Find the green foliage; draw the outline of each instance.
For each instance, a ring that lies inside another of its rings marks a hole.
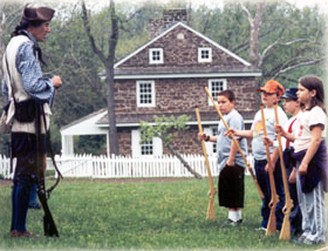
[[[147,122],[143,121],[142,120],[140,124],[141,130],[141,139],[142,143],[146,142],[150,140],[154,137],[160,137],[166,145],[171,143],[174,137],[177,133],[177,132],[186,130],[188,127],[186,124],[187,121],[189,121],[190,117],[186,115],[182,115],[178,117],[175,117],[172,115],[168,117],[166,116],[154,116],[154,121],[155,125],[153,125]]]
[[[0,181],[0,202],[2,206],[0,212],[0,224],[1,228],[0,241],[0,250],[127,250],[131,249],[154,250],[280,250],[316,250],[321,246],[302,246],[286,241],[279,241],[278,236],[266,237],[264,233],[255,230],[260,224],[260,210],[261,202],[249,175],[245,181],[246,194],[243,215],[244,221],[240,227],[232,227],[224,224],[227,218],[227,210],[215,204],[216,219],[213,223],[206,220],[206,215],[208,200],[208,183],[206,179],[199,180],[191,179],[180,179],[157,182],[149,180],[142,182],[136,182],[132,179],[128,182],[117,180],[102,181],[92,180],[74,180],[64,179],[52,193],[49,204],[60,234],[59,238],[48,238],[43,236],[42,211],[28,210],[27,229],[36,235],[30,239],[11,239],[8,233],[10,228],[11,208],[10,203],[11,183],[7,181]]]
[[[54,113],[52,117],[52,135],[55,152],[59,154],[61,146],[59,129],[75,120],[102,108],[106,107],[107,87],[100,77],[100,73],[104,71],[102,64],[93,52],[83,27],[80,4],[66,3],[52,3],[53,7],[59,10],[51,23],[52,32],[47,38],[47,43],[42,46],[43,54],[49,66],[43,69],[48,74],[57,74],[61,76],[64,82],[63,87],[57,92],[53,109]],[[272,47],[264,58],[261,68],[263,73],[263,80],[274,77],[287,87],[295,86],[300,76],[307,74],[316,74],[323,77],[326,42],[324,39],[327,23],[324,17],[317,8],[309,8],[299,9],[283,0],[275,2],[267,2],[263,11],[261,23],[259,47],[261,54],[270,46]],[[244,59],[249,60],[249,46],[250,26],[246,15],[239,4],[227,0],[222,8],[214,7],[204,4],[196,9],[191,9],[187,2],[178,0],[165,3],[154,1],[148,1],[141,4],[132,2],[128,4],[116,0],[116,10],[119,20],[120,33],[115,55],[117,60],[123,58],[150,40],[146,27],[150,21],[161,17],[165,8],[177,8],[186,7],[189,12],[189,25],[193,28]],[[108,5],[99,9],[90,11],[91,28],[97,44],[102,49],[104,54],[108,56],[108,37],[111,26]],[[6,44],[9,40],[10,34],[18,23],[20,14],[25,3],[19,3],[14,1],[0,6],[0,10],[8,14],[3,29],[2,42]],[[254,2],[244,3],[252,15],[256,14]],[[284,67],[291,67],[290,71],[280,72]],[[313,60],[313,64],[301,64]],[[0,152],[6,152],[2,144]],[[1,97],[0,104],[5,103]]]
[[[83,135],[74,137],[75,144],[73,145],[75,146],[74,151],[77,154],[82,154],[86,153],[96,155],[102,155],[106,154],[106,135]]]
[[[269,47],[276,43],[267,53],[261,66],[264,80],[274,78],[280,81],[287,86],[295,86],[300,76],[307,74],[315,74],[323,77],[325,48],[324,35],[326,28],[326,24],[324,16],[320,15],[317,8],[309,8],[299,9],[283,0],[278,2],[266,2],[262,15],[260,31],[259,51],[262,53]],[[192,26],[221,45],[245,59],[249,59],[250,26],[245,13],[241,8],[239,3],[229,1],[225,4],[223,9],[216,8],[212,9],[204,5],[200,8],[192,12]],[[286,72],[281,72],[281,70],[287,67],[292,67],[301,63],[318,60],[315,63],[302,65]],[[255,6],[254,2],[244,3],[253,16],[255,15]]]

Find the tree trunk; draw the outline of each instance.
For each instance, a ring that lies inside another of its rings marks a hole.
[[[250,38],[250,60],[253,65],[258,66],[260,66],[258,64],[260,55],[259,50],[259,38],[261,21],[262,15],[263,3],[259,2],[257,2],[256,5],[256,12],[254,17],[252,20]]]
[[[117,132],[116,123],[115,103],[114,94],[115,90],[114,85],[114,67],[115,53],[117,42],[119,37],[118,20],[116,15],[115,10],[114,0],[110,0],[110,9],[111,27],[111,31],[108,43],[108,47],[109,54],[107,58],[97,46],[94,38],[91,32],[91,29],[87,13],[87,10],[84,1],[82,1],[82,13],[84,26],[87,34],[89,38],[92,49],[99,58],[103,64],[105,68],[106,75],[107,91],[107,105],[109,125],[109,140],[110,150],[109,148],[110,155],[118,155],[119,153]]]
[[[190,167],[190,166],[183,158],[170,144],[166,144],[167,147],[173,155],[177,157],[188,171],[192,174],[193,174],[195,178],[200,179],[202,179],[202,176]]]
[[[118,39],[119,36],[118,21],[115,11],[114,1],[110,0],[110,11],[111,23],[112,27],[109,42],[109,48],[108,67],[106,67],[108,91],[107,96],[107,106],[108,110],[109,128],[110,154],[119,155],[118,141],[116,124],[115,101],[114,94],[115,90],[114,73],[114,68],[115,52]]]

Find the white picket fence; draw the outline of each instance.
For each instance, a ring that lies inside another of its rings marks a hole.
[[[155,157],[156,156],[151,156],[135,158],[128,156],[111,156],[113,157],[102,156],[80,155],[81,156],[63,157],[56,157],[56,162],[60,171],[64,177],[80,177],[103,178],[130,178],[165,177],[191,177],[192,175],[176,157],[167,155]],[[203,176],[207,176],[206,168],[204,162],[204,157],[199,155],[183,155],[184,158],[193,170]],[[216,161],[216,157],[209,157],[209,159],[212,175],[217,175]]]
[[[5,178],[8,179],[12,177],[12,175],[10,171],[10,159],[5,156],[1,155],[0,156],[0,176],[1,178]]]
[[[64,177],[85,178],[133,178],[168,177],[191,177],[193,176],[183,165],[177,157],[167,155],[155,157],[145,157],[135,158],[127,156],[115,156],[111,157],[86,155],[77,155],[73,156],[56,156],[55,158],[58,168]],[[204,177],[207,175],[204,158],[202,155],[181,155],[191,168]],[[11,179],[9,159],[3,156],[0,156],[0,176]],[[212,175],[217,177],[218,173],[216,161],[216,156],[209,156],[209,161]],[[49,158],[48,163],[48,169],[54,169],[51,161]]]

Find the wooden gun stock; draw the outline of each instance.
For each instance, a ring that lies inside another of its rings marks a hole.
[[[234,138],[236,137],[232,137],[232,139],[237,148],[237,149],[246,165],[251,176],[255,184],[259,194],[260,198],[263,199],[264,197],[264,195],[259,185],[255,175],[252,168],[245,155],[240,147],[238,141]],[[231,128],[229,126],[226,122],[222,114],[214,100],[212,96],[207,87],[205,87],[205,91],[210,99],[217,112],[225,127],[227,131]]]
[[[285,165],[284,163],[283,154],[282,148],[281,135],[282,134],[278,133],[277,138],[279,146],[279,151],[280,163],[282,175],[283,183],[285,194],[285,204],[282,210],[283,214],[284,212],[284,217],[282,227],[280,233],[279,239],[282,240],[290,240],[291,236],[290,227],[290,214],[293,207],[293,200],[292,200],[290,195],[288,182]],[[276,124],[279,124],[279,119],[277,107],[277,103],[274,107],[275,117]]]
[[[214,208],[216,190],[214,186],[213,180],[209,163],[208,156],[205,143],[204,141],[201,141],[202,149],[205,160],[205,166],[208,174],[209,188],[210,189],[208,195],[209,195],[209,199],[207,212],[206,219],[213,221],[215,220],[215,206]],[[203,133],[203,129],[201,123],[200,115],[199,110],[198,108],[195,108],[196,118],[197,118],[199,131],[201,133]]]
[[[52,236],[59,237],[59,234],[55,223],[49,207],[48,204],[46,194],[44,179],[42,178],[43,179],[39,182],[38,193],[38,197],[42,206],[44,212],[43,221],[44,231],[44,235],[47,236],[54,237]]]
[[[266,235],[271,235],[276,233],[276,217],[275,213],[276,207],[279,201],[279,198],[276,192],[276,190],[274,178],[273,169],[269,147],[266,143],[265,147],[266,149],[267,162],[269,167],[268,173],[271,192],[271,200],[268,206],[270,207],[270,214],[268,222],[266,231]],[[267,132],[265,120],[263,104],[260,105],[261,115],[262,125],[264,133],[264,136],[267,137]]]

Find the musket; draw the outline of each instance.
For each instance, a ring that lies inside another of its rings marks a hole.
[[[215,206],[214,208],[216,190],[214,186],[213,178],[212,178],[210,166],[208,158],[208,155],[205,142],[202,139],[201,144],[203,153],[205,161],[205,166],[208,174],[209,190],[208,194],[209,196],[208,206],[207,210],[206,219],[213,221],[215,220]],[[199,132],[203,134],[203,130],[200,117],[199,109],[197,106],[195,109],[196,116],[198,123]]]
[[[266,154],[267,158],[267,162],[269,167],[268,173],[271,192],[271,201],[269,202],[270,212],[269,218],[266,231],[266,236],[271,235],[276,233],[276,217],[275,213],[276,207],[279,201],[279,198],[276,191],[275,183],[274,178],[273,169],[270,152],[269,149],[269,145],[265,144]],[[264,133],[264,137],[268,137],[265,120],[264,109],[263,104],[261,104],[260,107],[261,113],[262,125]]]
[[[244,153],[240,147],[238,141],[234,138],[236,137],[232,136],[232,139],[235,145],[243,160],[246,164],[248,170],[251,176],[258,191],[260,198],[263,199],[264,197],[264,195],[259,185],[256,177],[251,166]],[[205,91],[210,99],[217,112],[225,127],[228,132],[230,129],[229,125],[226,122],[220,110],[219,109],[207,87],[205,87]]]
[[[279,150],[280,163],[282,175],[283,183],[285,194],[285,204],[282,210],[284,214],[283,224],[282,225],[279,238],[281,240],[290,240],[291,236],[290,227],[290,214],[293,207],[293,200],[291,199],[288,182],[287,178],[286,169],[284,162],[283,155],[281,137],[281,132],[277,133],[277,138],[279,146],[278,148]],[[279,124],[278,112],[277,108],[277,104],[275,104],[274,107],[275,118],[276,124]]]
[[[42,147],[41,144],[41,117],[43,118],[45,130],[46,130],[46,126],[44,113],[42,105],[38,104],[35,105],[36,109],[35,127],[36,135],[36,152],[38,175],[39,180],[38,185],[38,197],[43,209],[44,213],[43,219],[44,235],[47,236],[54,236],[59,237],[59,234],[48,204],[48,199],[47,192],[45,186],[45,164],[46,162],[43,155],[41,152]]]

